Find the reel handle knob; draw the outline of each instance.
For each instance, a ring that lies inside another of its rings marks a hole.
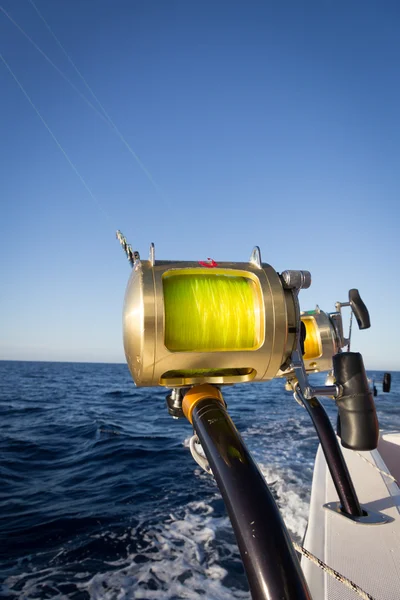
[[[349,292],[349,302],[357,321],[360,330],[370,328],[370,318],[368,310],[366,306],[361,298],[359,293],[357,289],[350,289]]]

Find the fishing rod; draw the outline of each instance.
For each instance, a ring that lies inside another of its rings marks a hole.
[[[307,271],[289,270],[279,273],[261,259],[260,249],[255,247],[248,262],[184,261],[156,261],[154,243],[150,247],[149,259],[142,260],[138,252],[134,252],[120,231],[116,233],[133,269],[125,293],[123,316],[124,349],[129,369],[137,386],[162,386],[168,388],[167,405],[169,413],[175,418],[186,417],[195,430],[190,447],[194,458],[215,477],[233,527],[253,599],[261,600],[299,600],[312,598],[287,530],[271,492],[229,415],[222,393],[225,385],[283,378],[297,401],[307,409],[317,432],[339,499],[330,509],[361,524],[377,517],[360,504],[337,438],[327,415],[317,396],[334,399],[338,409],[339,436],[342,447],[359,451],[376,449],[380,428],[361,353],[350,352],[351,326],[347,338],[343,332],[342,308],[350,307],[361,330],[371,326],[368,311],[357,290],[350,290],[348,302],[336,303],[336,312],[328,313],[318,309],[300,312],[299,293],[311,285],[311,274]],[[312,386],[309,374],[329,370],[329,376],[325,386]],[[200,456],[197,448],[200,443],[205,456]]]

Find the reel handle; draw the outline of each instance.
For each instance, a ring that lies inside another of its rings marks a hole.
[[[370,328],[370,318],[368,310],[366,306],[361,298],[358,289],[349,289],[349,303],[355,316],[360,330]]]

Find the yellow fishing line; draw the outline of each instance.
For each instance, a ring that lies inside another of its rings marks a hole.
[[[306,328],[306,335],[304,345],[304,359],[308,360],[313,359],[319,358],[322,353],[322,349],[320,336],[317,324],[314,318],[312,317],[304,316],[306,317],[300,317]]]
[[[165,324],[165,346],[172,351],[206,351],[251,350],[259,347],[261,327],[260,302],[255,283],[251,279],[239,276],[215,274],[182,274],[163,277]]]

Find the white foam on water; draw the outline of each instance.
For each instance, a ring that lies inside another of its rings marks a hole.
[[[109,564],[115,568],[106,572],[97,574],[84,584],[79,584],[79,589],[87,591],[92,600],[164,599],[175,600],[179,598],[194,600],[209,600],[250,599],[249,593],[224,586],[223,581],[228,572],[220,566],[218,546],[214,543],[217,531],[229,527],[228,519],[216,517],[211,506],[203,501],[189,503],[184,510],[184,514],[179,517],[172,514],[162,523],[146,531],[145,535],[141,534],[141,538],[145,543],[145,547],[140,553],[134,552],[124,559]],[[231,550],[233,556],[237,551],[233,543]],[[130,535],[137,536],[137,530],[132,530]],[[226,543],[224,549],[226,553]]]
[[[225,586],[224,581],[228,571],[221,566],[221,548],[225,565],[231,559],[233,565],[238,559],[238,552],[233,539],[229,542],[230,525],[227,517],[216,517],[213,507],[204,501],[196,501],[188,504],[181,510],[171,514],[162,521],[154,525],[147,521],[118,535],[114,532],[104,532],[93,537],[112,542],[124,540],[128,549],[130,544],[135,546],[135,551],[120,559],[102,563],[110,567],[89,577],[86,568],[84,573],[76,572],[76,565],[68,565],[28,572],[9,577],[5,582],[1,595],[28,600],[37,600],[43,597],[44,588],[55,590],[51,597],[57,600],[68,600],[57,587],[57,581],[69,582],[74,585],[77,591],[87,592],[91,600],[126,600],[130,599],[173,600],[183,599],[194,600],[250,600],[249,592]],[[219,531],[223,533],[223,542],[216,542]],[[81,564],[84,570],[84,560]]]
[[[194,501],[162,518],[158,523],[154,523],[154,515],[140,522],[138,526],[121,532],[107,531],[93,536],[111,544],[122,542],[128,553],[120,559],[102,562],[101,571],[95,575],[89,574],[85,560],[79,565],[52,565],[52,561],[42,570],[28,564],[25,572],[6,579],[0,595],[27,600],[38,600],[43,597],[44,590],[54,589],[53,600],[69,600],[58,588],[59,581],[68,582],[74,585],[77,592],[86,592],[92,600],[179,600],[250,600],[250,593],[246,590],[229,587],[235,579],[231,571],[228,585],[224,584],[230,564],[234,570],[240,557],[227,516],[218,517],[209,503],[220,496],[216,490],[214,495],[207,493],[207,500]],[[273,445],[265,445],[265,427],[248,429],[244,434],[264,476],[276,498],[283,518],[292,536],[298,540],[303,538],[307,522],[309,503],[309,490],[303,479],[289,467],[294,456],[290,452],[290,443],[279,435]],[[193,463],[195,477],[209,480],[210,476]],[[184,440],[184,447],[189,447],[190,436]],[[62,560],[62,551],[57,557]]]
[[[297,542],[303,539],[307,525],[309,509],[309,499],[304,492],[300,493],[299,486],[287,482],[294,480],[294,475],[287,469],[277,470],[269,466],[265,465],[259,463],[260,469],[270,487],[275,493],[278,499],[278,505],[286,526]]]
[[[69,600],[68,596],[57,590],[57,586],[53,583],[53,579],[57,574],[57,569],[46,568],[41,570],[32,569],[32,572],[21,573],[15,576],[8,577],[0,588],[0,597],[15,598],[21,600],[40,600],[43,596],[44,589],[47,588],[47,593],[46,598],[49,598],[48,591],[49,587],[52,591],[51,600]]]
[[[289,457],[293,448],[296,446],[296,442],[285,439],[276,440],[273,449],[268,445],[269,451],[265,451],[267,438],[265,428],[253,426],[245,431],[243,437],[248,438],[249,445],[252,449],[252,453],[261,471],[274,494],[277,499],[278,505],[286,526],[296,541],[302,541],[306,530],[308,520],[310,493],[310,488],[287,466],[290,462]],[[301,456],[301,461],[305,467],[312,468],[313,462],[307,461]],[[280,466],[271,466],[270,462],[274,462],[274,458],[279,458]],[[190,436],[184,442],[185,447],[189,446]],[[195,474],[199,475],[197,469]]]
[[[307,526],[309,510],[312,474],[315,457],[313,444],[317,438],[312,423],[297,417],[290,417],[283,421],[271,421],[267,416],[261,417],[258,423],[247,428],[242,434],[250,450],[276,499],[284,521],[292,537],[297,541],[302,541]]]

